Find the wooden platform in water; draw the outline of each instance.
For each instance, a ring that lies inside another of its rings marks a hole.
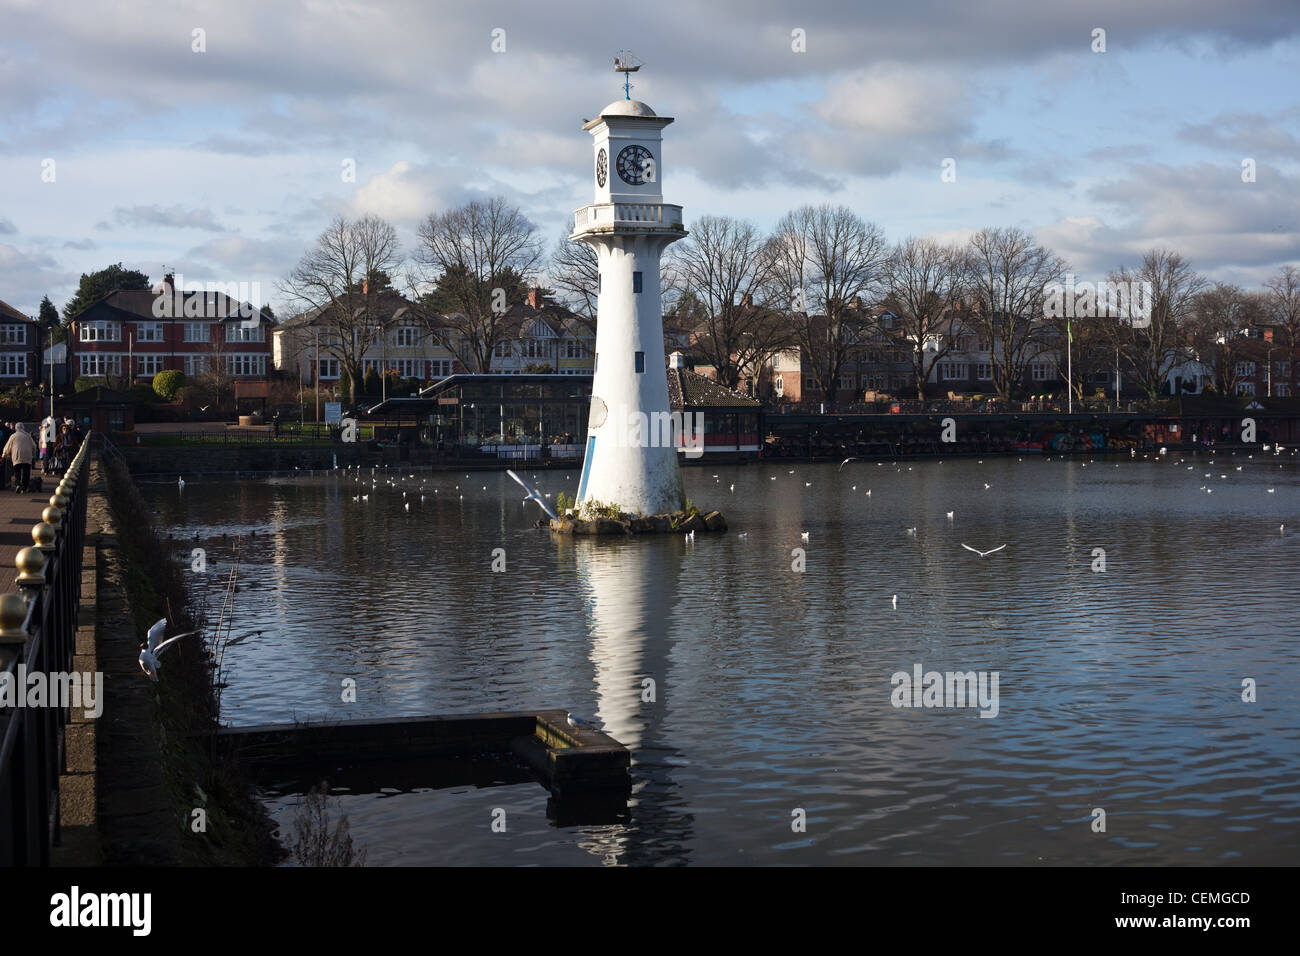
[[[449,758],[509,758],[533,772],[558,800],[568,803],[596,798],[625,800],[630,790],[630,754],[626,747],[602,731],[568,726],[565,710],[351,720],[222,728],[217,740],[252,771],[275,771],[279,776],[329,777],[345,766],[427,761],[444,769]]]

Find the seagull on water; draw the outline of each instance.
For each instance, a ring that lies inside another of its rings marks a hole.
[[[185,637],[200,633],[196,631],[186,632],[163,641],[167,622],[165,618],[158,620],[147,632],[146,644],[141,650],[138,660],[142,671],[154,682],[158,681],[157,674],[160,668],[159,656],[170,646]]]
[[[685,534],[684,537],[685,541],[689,544],[693,544],[695,539],[695,531],[693,530],[690,532]]]
[[[177,482],[179,488],[183,488],[185,484],[183,477],[178,476]]]
[[[892,606],[895,610],[897,607],[897,599],[898,597],[896,593],[892,597]]]
[[[968,545],[963,543],[962,547],[977,554],[982,558],[1005,548],[1008,545],[1004,544],[988,551],[981,551]]]
[[[803,531],[805,532],[801,532],[801,540],[805,541],[809,541],[809,532]]]
[[[531,486],[511,470],[507,469],[507,473],[511,478],[528,492],[527,496],[523,501],[531,500],[536,501],[546,514],[553,520],[558,520],[557,515],[547,503],[544,496],[536,489]]]
[[[951,521],[954,519],[954,511],[948,511],[946,514],[947,519]]]
[[[916,536],[917,532],[917,527],[914,527],[906,529],[908,535],[912,536]]]
[[[985,490],[989,490],[991,486],[990,487],[989,483],[984,483],[984,488]]]

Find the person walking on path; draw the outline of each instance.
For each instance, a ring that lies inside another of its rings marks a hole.
[[[16,430],[7,441],[0,455],[10,460],[13,466],[15,475],[15,489],[17,493],[28,493],[32,463],[37,451],[35,443],[27,433],[25,424],[20,422],[16,426]]]

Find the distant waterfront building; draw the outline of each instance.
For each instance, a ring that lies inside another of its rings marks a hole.
[[[137,382],[148,382],[159,372],[175,368],[192,380],[213,374],[233,380],[265,382],[273,367],[271,359],[271,334],[276,324],[270,316],[221,293],[175,290],[172,275],[167,275],[157,290],[116,290],[95,301],[67,323],[72,377],[104,378],[110,375]],[[178,308],[156,309],[160,294],[179,304]]]
[[[41,328],[37,322],[6,303],[0,300],[0,386],[35,385],[44,380],[41,361],[42,355],[42,341]]]

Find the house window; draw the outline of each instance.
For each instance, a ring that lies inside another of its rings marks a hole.
[[[496,343],[494,351],[494,356],[498,358],[504,358],[508,356],[510,347],[509,342],[501,341]]]
[[[1276,373],[1275,371],[1275,376],[1282,379],[1290,379],[1290,361],[1279,361],[1275,363]]]
[[[163,323],[137,323],[137,341],[142,343],[147,342],[160,343],[164,341],[163,330]]]
[[[184,342],[206,342],[209,340],[208,335],[208,323],[198,322],[192,322],[190,323],[185,323],[183,337]]]
[[[977,363],[977,379],[981,381],[988,381],[992,380],[992,367],[991,363]]]
[[[1254,376],[1256,371],[1255,362],[1240,361],[1236,363],[1236,374],[1239,376],[1245,376],[1247,377]]]
[[[633,273],[633,293],[642,293],[642,273],[638,271]]]
[[[398,359],[390,361],[390,368],[394,368],[402,378],[412,378],[416,376],[417,372],[417,360],[413,359]]]
[[[26,326],[20,325],[6,325],[0,328],[0,343],[9,344],[25,345],[27,341],[27,330]]]
[[[231,375],[242,377],[260,377],[265,375],[265,362],[266,356],[262,354],[245,354],[240,353],[226,356],[228,370]]]
[[[1255,387],[1255,383],[1251,382],[1243,382],[1238,384],[1237,389],[1237,395],[1248,395],[1252,396],[1256,394]]]
[[[395,330],[394,346],[401,348],[407,348],[414,347],[416,343],[416,328],[404,326]]]
[[[963,380],[967,378],[969,373],[968,365],[965,363],[956,363],[946,362],[940,364],[941,376],[943,380]]]
[[[783,396],[784,389],[782,376],[777,375],[774,380],[774,385],[776,396]]]
[[[1049,381],[1055,378],[1051,363],[1031,363],[1031,377],[1034,382]]]
[[[184,357],[184,372],[187,378],[195,377],[203,375],[206,371],[208,366],[207,357],[202,355],[188,355]]]
[[[1288,382],[1281,382],[1274,385],[1274,392],[1277,397],[1289,397],[1290,394]]]
[[[120,323],[113,321],[94,321],[83,323],[80,328],[80,341],[86,342],[105,341],[120,341]]]
[[[136,357],[137,367],[137,374],[143,377],[151,377],[164,370],[164,356],[160,355],[141,355]]]
[[[226,341],[243,343],[250,342],[264,342],[264,329],[260,322],[255,327],[249,328],[245,327],[241,324],[226,324]]]
[[[367,358],[362,360],[362,369],[363,375],[373,371],[378,375],[380,372],[380,360],[371,358]]]
[[[27,355],[23,353],[0,353],[0,377],[12,378],[17,377],[27,377]]]
[[[117,373],[120,366],[120,356],[114,354],[98,353],[85,353],[80,356],[81,376],[100,377],[110,373]]]
[[[635,373],[644,373],[645,369],[645,359],[644,352],[640,351],[635,353]]]
[[[437,359],[430,362],[431,374],[432,378],[444,378],[452,375],[453,361],[448,359]]]
[[[339,379],[339,360],[334,358],[322,358],[319,362],[319,379]]]

